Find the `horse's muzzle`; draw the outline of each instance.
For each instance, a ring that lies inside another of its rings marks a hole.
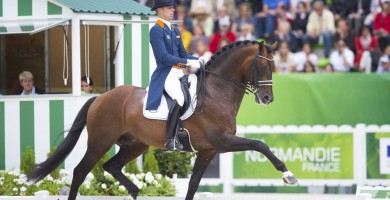
[[[267,105],[273,102],[274,98],[272,95],[270,95],[266,94],[262,95],[258,93],[256,93],[256,97],[255,99],[258,104],[263,104]]]

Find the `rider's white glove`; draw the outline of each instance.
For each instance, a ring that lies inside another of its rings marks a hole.
[[[194,73],[200,68],[200,62],[197,60],[189,60],[188,58],[187,63],[187,65],[190,66],[190,70],[193,74]]]

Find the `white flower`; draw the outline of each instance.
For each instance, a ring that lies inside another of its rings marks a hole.
[[[142,180],[143,178],[141,174],[137,174],[136,177],[138,180]]]
[[[133,183],[135,180],[138,180],[136,176],[137,175],[131,174],[130,175],[130,179]]]
[[[169,178],[171,177],[166,176],[165,175],[165,179],[168,181],[172,180]]]
[[[130,177],[130,174],[126,172],[126,173],[123,174],[127,177]]]
[[[162,177],[162,175],[160,174],[155,174],[155,178],[158,180],[160,180]]]
[[[145,176],[145,181],[150,184],[150,182],[151,184],[154,179],[154,177],[151,173],[147,173]]]
[[[46,180],[51,181],[55,180],[49,175],[46,177]]]
[[[122,185],[120,185],[118,189],[121,191],[125,191],[127,189]]]
[[[87,184],[85,185],[86,189],[90,189],[90,184]]]
[[[92,173],[88,173],[87,177],[85,178],[90,181],[94,179],[94,175]]]
[[[160,184],[156,181],[158,180],[153,180],[152,184],[158,187],[159,185]]]
[[[17,192],[15,191],[18,191],[18,189],[14,187],[13,190],[13,191]]]
[[[138,182],[134,182],[135,185],[141,190],[143,187],[143,183],[139,181]]]
[[[8,171],[7,173],[10,175],[15,175],[15,172],[13,171]]]
[[[21,192],[23,192],[27,190],[26,187],[22,186],[20,189]]]
[[[4,182],[0,181],[0,185],[3,185],[3,183]]]
[[[106,189],[107,187],[107,185],[103,183],[102,186],[101,184],[102,189]]]
[[[109,173],[105,171],[104,172],[104,176],[110,178],[112,178],[112,175]]]

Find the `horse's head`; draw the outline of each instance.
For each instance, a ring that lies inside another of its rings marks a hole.
[[[255,99],[257,103],[262,104],[270,104],[274,99],[273,95],[272,86],[272,73],[275,67],[273,58],[272,53],[277,46],[277,42],[276,42],[270,46],[266,45],[260,41],[258,50],[255,58],[249,67],[247,71],[247,79],[249,82],[255,95]]]

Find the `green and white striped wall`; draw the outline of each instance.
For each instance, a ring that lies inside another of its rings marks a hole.
[[[67,13],[71,13],[65,9],[46,0],[0,0],[0,19],[3,20],[15,19],[15,18],[19,19],[24,18],[29,19],[33,19],[42,18],[40,19],[56,16],[60,16]]]
[[[123,37],[124,43],[124,70],[123,74],[124,78],[124,84],[129,85],[133,85],[141,87],[146,87],[149,85],[150,77],[156,67],[154,55],[150,44],[149,33],[150,29],[156,24],[154,23],[146,23],[150,21],[155,21],[158,19],[153,16],[124,16],[124,20],[145,21],[145,23],[141,24],[135,23],[126,25]]]
[[[0,100],[0,170],[5,169],[19,169],[21,156],[29,145],[34,150],[37,162],[42,162],[47,158],[47,154],[52,146],[58,146],[66,135],[64,131],[69,129],[80,108],[90,97],[85,96],[75,97],[37,96],[33,98],[6,97]],[[85,128],[75,148],[65,161],[65,168],[71,170],[75,167],[84,155],[87,147],[87,135]],[[114,147],[110,152],[112,156],[115,152]]]

